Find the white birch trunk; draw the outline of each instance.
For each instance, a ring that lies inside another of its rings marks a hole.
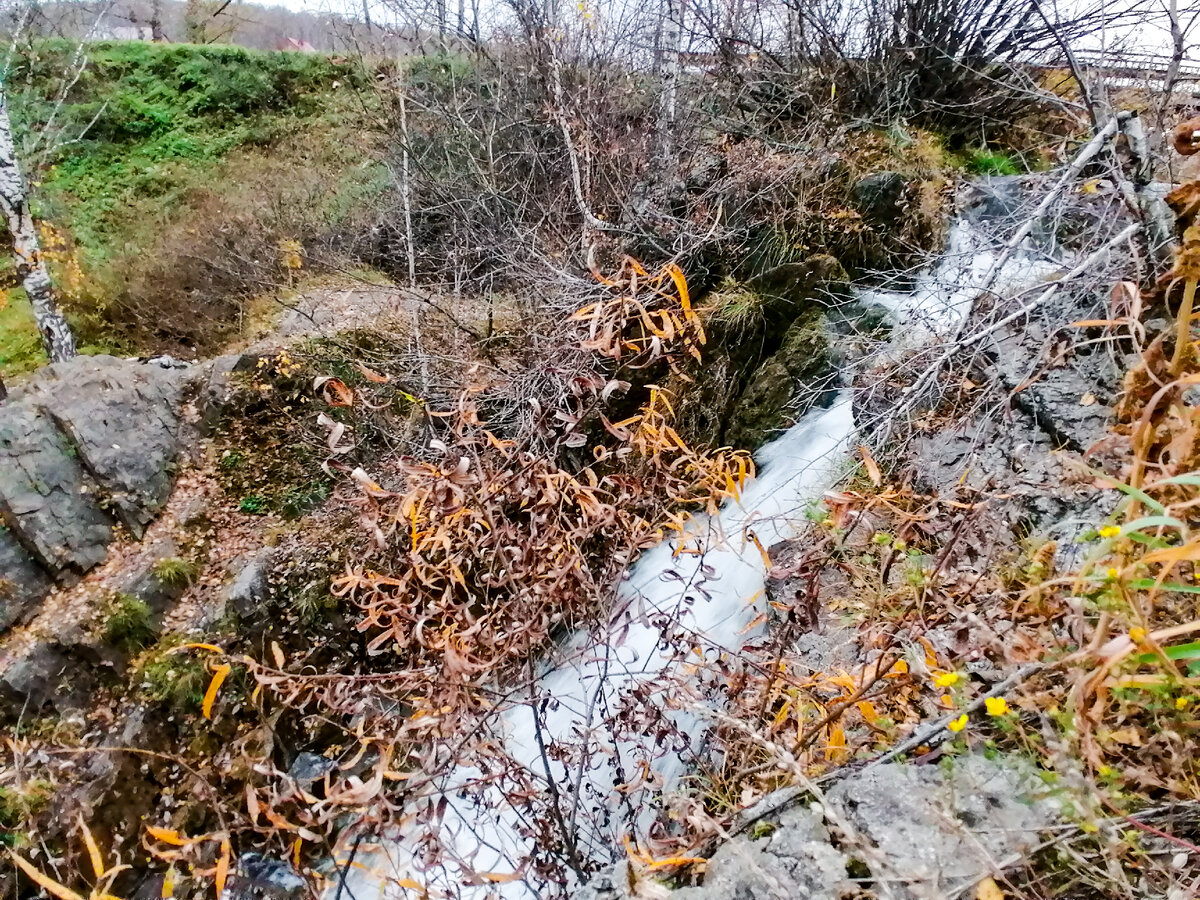
[[[681,60],[683,24],[682,0],[664,0],[665,7],[661,27],[661,87],[656,155],[660,172],[670,171],[674,145],[674,132],[677,115],[677,99]]]
[[[27,187],[18,163],[7,106],[7,95],[0,85],[0,209],[4,214],[11,237],[15,270],[32,305],[37,326],[41,334],[45,349],[51,361],[62,361],[76,356],[74,337],[68,324],[59,311],[52,282],[41,253],[35,225],[30,211]]]

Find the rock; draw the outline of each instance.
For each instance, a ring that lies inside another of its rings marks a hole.
[[[746,387],[733,407],[725,433],[725,441],[734,446],[755,448],[768,439],[778,430],[788,426],[815,404],[829,399],[829,392],[816,390],[800,398],[802,402],[792,403],[794,395],[818,380],[830,366],[832,357],[829,338],[824,329],[822,316],[817,311],[811,311],[792,323],[786,332],[781,347],[749,377]]]
[[[335,760],[309,752],[301,752],[296,757],[288,771],[289,776],[301,786],[306,789],[314,783],[324,778],[326,774],[336,769],[339,765]]]
[[[830,844],[830,836],[818,814],[806,808],[792,808],[782,814],[776,827],[766,838],[755,840],[742,834],[724,844],[709,861],[703,886],[675,891],[672,896],[680,900],[730,900],[734,898],[777,898],[781,900],[835,900],[853,893],[854,887],[847,874],[848,857]]]
[[[232,583],[224,590],[224,608],[233,613],[240,619],[250,619],[258,612],[269,597],[269,577],[274,560],[275,552],[273,548],[263,548],[241,566]]]
[[[887,226],[897,223],[904,215],[910,196],[908,180],[903,174],[891,171],[884,171],[867,176],[859,180],[852,189],[852,199],[864,219],[870,224]]]
[[[653,893],[637,883],[641,875],[625,861],[603,872],[573,895],[581,900],[620,900],[653,895],[682,900],[832,900],[857,896],[857,885],[848,877],[851,860],[868,867],[875,897],[886,900],[957,896],[985,877],[1022,862],[1040,842],[1039,832],[1054,824],[1059,811],[1026,763],[973,755],[957,759],[948,768],[894,763],[850,773],[825,796],[827,808],[798,805],[793,788],[778,792],[786,804],[779,808],[768,795],[757,808],[780,810],[754,819],[757,825],[723,843],[710,858],[702,885],[670,891],[654,884]],[[839,826],[836,842],[825,822]]]
[[[28,621],[34,614],[40,601],[51,589],[51,581],[45,572],[18,542],[8,529],[0,524],[0,633],[13,625]]]
[[[36,401],[69,438],[85,470],[97,481],[108,505],[136,537],[164,506],[173,485],[184,381],[179,372],[153,365],[134,365],[111,356],[84,357],[49,367],[37,386]]]
[[[237,864],[222,895],[221,900],[301,900],[308,897],[307,883],[289,864],[255,853],[246,853],[239,857]]]
[[[18,656],[0,661],[0,712],[11,718],[35,714],[64,694],[64,679],[73,672],[75,666],[64,651],[52,641],[34,642],[23,649]]]
[[[156,543],[142,554],[143,562],[129,573],[120,586],[119,592],[136,598],[146,604],[154,616],[156,623],[161,622],[162,617],[175,603],[187,588],[188,578],[165,572],[162,565],[163,561],[177,557],[178,550],[172,541],[162,541]]]
[[[815,306],[830,305],[846,297],[849,292],[849,277],[837,258],[827,254],[815,254],[801,261],[786,263],[756,275],[746,282],[746,289],[763,296],[763,320],[769,332],[788,327],[796,318]]]
[[[102,561],[113,535],[114,514],[137,536],[164,504],[173,484],[184,383],[180,372],[107,356],[83,357],[47,366],[12,394],[0,410],[0,513],[16,539],[52,577],[68,582]],[[0,559],[3,565],[17,565],[9,553]]]
[[[76,450],[71,447],[48,418],[34,404],[10,399],[0,410],[0,510],[6,523],[22,543],[47,570],[57,577],[68,577],[85,571],[104,559],[114,523],[102,507],[96,486],[83,470]]]
[[[980,754],[957,758],[948,768],[894,764],[876,766],[847,779],[829,792],[828,802],[872,848],[862,861],[870,868],[881,900],[956,895],[985,877],[1022,861],[1041,843],[1039,833],[1053,822],[1059,810],[1031,770],[1015,761],[990,760]]]

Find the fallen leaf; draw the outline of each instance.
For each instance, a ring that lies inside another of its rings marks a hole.
[[[1080,406],[1089,407],[1093,405],[1098,401],[1094,394],[1089,392],[1083,395],[1080,400]]]
[[[976,900],[1005,900],[1004,893],[992,877],[987,877],[978,883],[976,890]]]

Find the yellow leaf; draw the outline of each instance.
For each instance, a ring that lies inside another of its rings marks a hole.
[[[992,877],[988,877],[979,882],[976,889],[976,900],[1005,900],[1004,893]]]
[[[78,814],[78,821],[89,856],[94,875],[97,880],[101,879],[104,875],[105,871],[103,860],[98,847],[94,839],[81,814]]]
[[[275,663],[276,668],[282,669],[285,664],[285,656],[283,651],[277,641],[272,641],[270,646]]]
[[[229,870],[231,854],[231,847],[228,837],[221,840],[220,856],[217,863],[215,878],[216,897],[220,900],[224,893],[225,885]]]
[[[10,853],[12,859],[32,881],[60,900],[83,900],[82,896],[51,878],[45,875],[21,857],[15,853]]]
[[[170,866],[164,876],[161,894],[162,900],[169,900],[173,896],[175,875],[174,867]]]
[[[200,643],[184,643],[173,648],[168,652],[175,653],[190,649],[202,649],[210,652],[219,653],[224,653],[223,649],[218,646],[208,643]]]
[[[423,893],[425,890],[424,886],[413,880],[408,878],[400,878],[395,882],[398,886],[412,890],[418,891]]]
[[[222,683],[230,673],[232,667],[228,664],[222,664],[216,667],[214,674],[203,699],[202,708],[202,714],[205,719],[211,719],[212,708]]]

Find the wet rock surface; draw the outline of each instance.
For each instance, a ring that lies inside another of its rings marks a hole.
[[[857,895],[858,887],[850,872],[866,868],[876,896],[886,900],[913,900],[920,897],[951,896],[1017,863],[1039,843],[1039,833],[1055,823],[1059,810],[1035,775],[1019,763],[973,755],[944,766],[882,765],[849,774],[830,790],[821,803],[807,806],[790,799],[792,789],[785,789],[782,810],[759,816],[750,809],[742,833],[732,836],[710,857],[702,885],[654,894],[685,900],[830,900]],[[617,900],[648,895],[638,883],[643,876],[622,863],[594,879],[576,895],[583,900]],[[760,802],[760,808],[778,808],[771,795]]]

